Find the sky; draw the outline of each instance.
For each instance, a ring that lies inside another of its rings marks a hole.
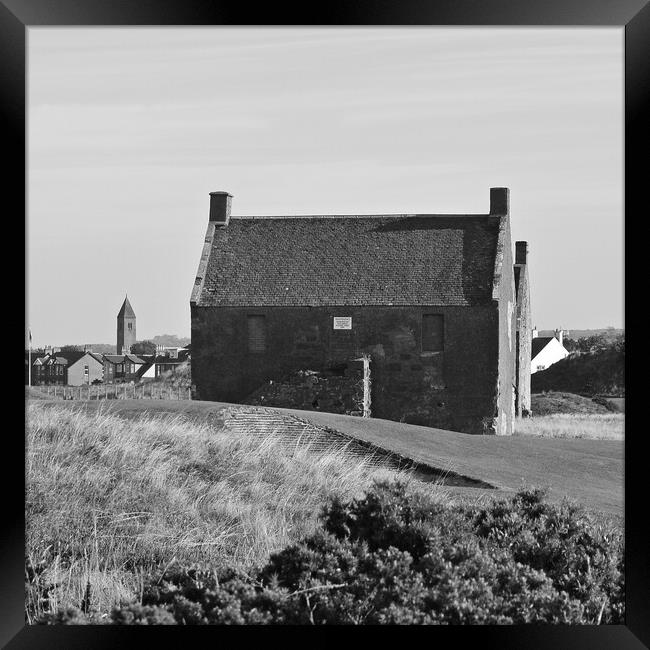
[[[28,28],[27,320],[35,346],[115,342],[116,317],[126,293],[136,313],[138,340],[165,333],[190,336],[189,301],[208,221],[209,191],[229,191],[234,215],[437,213],[488,213],[490,187],[510,187],[512,240],[528,240],[533,323],[540,329],[623,327],[623,28],[310,27],[92,28]]]

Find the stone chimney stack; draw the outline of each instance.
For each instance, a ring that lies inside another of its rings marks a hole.
[[[537,338],[538,336],[538,330],[535,325],[532,331],[532,338]]]
[[[528,246],[528,242],[524,241],[517,241],[515,244],[515,264],[523,265],[527,264]]]
[[[558,343],[563,344],[563,331],[561,328],[555,330],[555,338],[560,342]]]
[[[226,192],[220,191],[215,192],[210,192],[210,206],[209,221],[215,223],[215,225],[224,227],[228,225],[230,219],[231,209],[231,203],[232,195]]]
[[[490,188],[490,216],[502,216],[509,215],[509,188]]]

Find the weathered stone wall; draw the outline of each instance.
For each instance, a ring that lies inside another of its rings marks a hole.
[[[270,380],[241,401],[246,404],[307,410],[316,410],[349,415],[363,415],[363,372],[360,362],[352,362],[349,366],[358,366],[345,368],[342,375],[332,371],[299,370],[279,380]]]
[[[500,305],[494,303],[469,307],[330,307],[276,308],[200,307],[192,305],[192,377],[198,399],[240,402],[272,380],[278,381],[299,370],[323,371],[333,367],[353,367],[351,361],[366,352],[371,355],[372,416],[472,433],[485,433],[485,418],[494,419],[498,399],[497,378],[509,368],[498,365]],[[440,352],[422,352],[421,325],[423,313],[438,313],[444,316],[444,349]],[[267,325],[266,352],[248,352],[247,315],[265,315]],[[334,316],[352,317],[352,330],[333,330]],[[512,389],[508,394],[512,403]]]
[[[517,353],[516,361],[517,385],[516,416],[528,416],[531,411],[531,371],[532,325],[528,268],[527,264],[518,265],[517,314]]]
[[[499,320],[498,387],[498,396],[494,417],[494,426],[492,431],[486,429],[485,433],[492,433],[498,435],[512,435],[515,411],[516,363],[517,344],[516,339],[516,304],[512,247],[508,218],[504,219],[501,227],[503,235],[501,251],[497,251],[497,255],[502,254],[502,268],[498,299]],[[490,423],[486,421],[486,426],[490,428]]]

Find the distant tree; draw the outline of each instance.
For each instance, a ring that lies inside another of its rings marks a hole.
[[[592,352],[605,349],[609,347],[609,344],[606,337],[602,334],[597,334],[586,337],[577,338],[572,345],[576,346],[572,350],[567,347],[565,339],[564,344],[567,350],[571,352],[573,351],[586,352]]]
[[[617,336],[613,343],[613,346],[616,351],[624,354],[625,350],[625,333],[623,332]]]
[[[153,341],[149,340],[144,340],[135,343],[131,348],[131,352],[134,354],[155,354],[156,350],[156,345]]]
[[[61,347],[60,351],[63,352],[72,352],[83,351],[83,347],[78,345],[65,345]]]
[[[563,340],[563,345],[568,352],[591,352],[600,351],[608,349],[613,349],[619,352],[624,352],[625,348],[625,336],[624,332],[612,338],[602,334],[598,334],[574,339],[566,337]]]
[[[565,349],[569,352],[573,352],[577,350],[578,350],[578,340],[566,337],[563,338],[563,343],[562,343]]]

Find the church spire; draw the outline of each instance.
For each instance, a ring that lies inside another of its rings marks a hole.
[[[125,295],[125,299],[117,316],[117,343],[116,350],[117,354],[129,354],[132,346],[136,343],[136,315],[128,299],[128,295]]]
[[[128,295],[126,295],[125,299],[119,312],[118,313],[118,318],[134,318],[136,317],[133,309],[128,299]]]

